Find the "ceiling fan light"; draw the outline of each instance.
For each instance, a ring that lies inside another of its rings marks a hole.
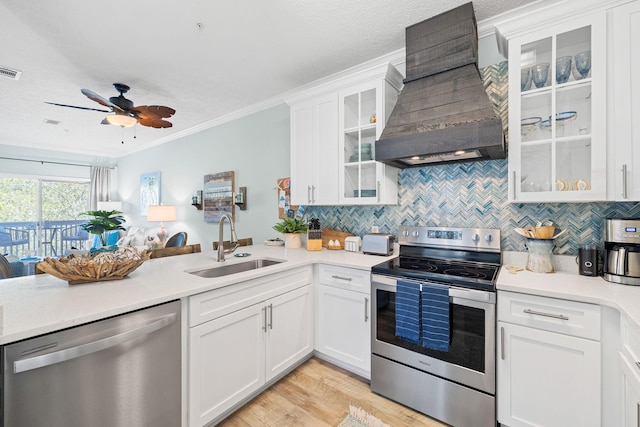
[[[137,123],[137,119],[128,115],[122,114],[110,114],[105,117],[105,119],[109,124],[124,127],[132,127]]]

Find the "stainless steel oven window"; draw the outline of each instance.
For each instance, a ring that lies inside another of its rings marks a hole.
[[[486,369],[485,352],[486,338],[485,309],[452,303],[450,305],[450,315],[451,337],[448,351],[433,350],[400,338],[396,336],[395,299],[395,293],[377,288],[376,293],[377,308],[377,321],[376,340],[400,347],[413,352],[420,353],[453,364],[484,373]]]

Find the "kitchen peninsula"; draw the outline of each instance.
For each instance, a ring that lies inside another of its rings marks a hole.
[[[341,251],[310,252],[303,250],[288,250],[283,247],[277,247],[257,245],[243,248],[243,252],[251,253],[251,258],[238,258],[228,257],[224,263],[216,263],[214,252],[207,252],[149,260],[123,280],[100,282],[78,285],[69,285],[63,281],[47,274],[4,280],[0,289],[0,304],[2,316],[0,320],[0,346],[5,344],[108,317],[235,284],[267,275],[317,263],[322,263],[366,270],[388,258]],[[267,267],[217,278],[204,278],[189,274],[184,270],[194,270],[231,264],[259,258],[279,259],[286,262]]]

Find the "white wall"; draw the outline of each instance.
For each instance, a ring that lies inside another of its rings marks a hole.
[[[188,232],[188,244],[200,243],[203,251],[211,251],[213,241],[218,239],[218,223],[204,223],[203,212],[191,206],[191,198],[197,190],[202,190],[204,175],[218,172],[235,171],[235,191],[241,186],[247,186],[247,210],[241,211],[236,205],[235,216],[236,230],[239,238],[252,237],[256,245],[269,238],[277,237],[277,233],[271,228],[278,220],[276,179],[289,176],[289,107],[285,103],[278,106],[193,134],[119,159],[117,168],[119,199],[123,201],[123,208],[127,221],[126,225],[156,227],[158,223],[150,223],[140,214],[139,189],[140,173],[161,171],[161,202],[166,205],[176,205],[178,221],[165,224],[170,236],[179,230]],[[225,241],[229,239],[229,229],[225,223],[224,230]]]

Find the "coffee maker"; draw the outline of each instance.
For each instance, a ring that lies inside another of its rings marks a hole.
[[[628,285],[640,285],[640,219],[628,219],[608,218],[605,223],[604,244],[604,279],[611,282]]]

